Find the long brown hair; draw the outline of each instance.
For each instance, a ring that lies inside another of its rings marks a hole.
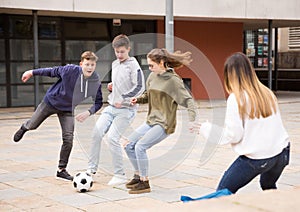
[[[152,49],[147,55],[147,57],[156,63],[160,63],[162,60],[164,63],[164,67],[167,68],[178,68],[184,65],[187,66],[192,62],[191,56],[191,52],[186,52],[182,53],[179,51],[173,52],[175,53],[170,53],[170,52],[163,48],[162,49],[156,48],[154,49]]]
[[[276,103],[277,99],[271,90],[262,84],[257,77],[254,69],[250,61],[246,55],[242,53],[238,52],[230,56],[226,61],[224,67],[224,80],[225,88],[228,93],[234,93],[237,99],[240,117],[243,118],[247,115],[251,119],[270,116],[273,112],[276,113]],[[247,94],[248,100],[246,98],[245,93]],[[250,105],[247,105],[247,102],[249,102]]]

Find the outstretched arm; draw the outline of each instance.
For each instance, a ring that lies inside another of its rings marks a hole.
[[[44,68],[40,68],[32,70],[29,70],[23,73],[21,80],[24,82],[28,81],[32,76],[41,76],[56,77],[60,78],[63,73],[63,72],[68,71],[72,71],[73,69],[71,65],[68,65],[64,66],[60,66]]]

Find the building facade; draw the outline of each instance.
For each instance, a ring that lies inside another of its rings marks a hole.
[[[165,42],[164,38],[165,30],[166,1],[156,0],[151,1],[141,0],[127,0],[101,1],[91,0],[87,2],[82,0],[49,1],[46,5],[44,1],[24,0],[15,1],[9,0],[0,0],[0,92],[1,96],[0,107],[34,106],[34,94],[38,92],[37,96],[41,99],[49,86],[53,83],[55,79],[45,78],[38,78],[38,90],[33,78],[25,84],[20,81],[23,72],[36,66],[41,67],[79,63],[81,53],[87,49],[96,52],[100,59],[97,68],[104,86],[110,79],[111,62],[115,59],[110,43],[115,36],[121,33],[129,35],[132,41],[132,48],[131,55],[138,59],[146,76],[149,72],[145,58],[146,53],[154,47],[165,48]],[[174,0],[174,50],[192,51],[194,61],[189,69],[185,67],[178,70],[178,74],[184,79],[196,99],[222,98],[226,95],[222,86],[223,76],[223,64],[226,58],[234,52],[241,51],[247,52],[248,46],[245,46],[245,32],[259,30],[263,33],[265,29],[269,27],[269,20],[273,20],[271,28],[294,27],[300,26],[300,14],[296,11],[300,6],[299,0],[290,0],[287,4],[281,1],[235,0],[213,0],[208,2],[203,0]],[[35,44],[34,33],[35,20],[37,24],[37,44]],[[264,64],[268,62],[263,58],[260,62],[257,57],[256,65],[260,63]],[[264,51],[264,45],[255,51],[257,52]],[[262,44],[266,36],[262,35]],[[38,52],[34,51],[37,45]],[[104,88],[103,93],[107,93]],[[38,55],[38,64],[36,60]]]

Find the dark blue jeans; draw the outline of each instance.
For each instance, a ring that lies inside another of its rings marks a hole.
[[[60,154],[59,164],[58,167],[61,168],[66,168],[68,163],[69,158],[72,148],[73,144],[74,124],[74,117],[72,113],[73,112],[64,112],[56,109],[42,101],[38,106],[32,116],[28,121],[23,124],[23,126],[29,130],[34,130],[39,127],[42,122],[50,116],[54,114],[57,114],[61,126],[62,132],[62,138],[63,142],[61,147]]]
[[[239,156],[224,174],[218,186],[217,190],[225,189],[225,188],[229,189],[232,193],[236,193],[239,189],[246,185],[253,179],[260,174],[260,185],[263,190],[270,189],[276,189],[276,183],[285,167],[289,163],[290,143],[281,153],[273,157],[265,159],[251,159],[245,156]]]

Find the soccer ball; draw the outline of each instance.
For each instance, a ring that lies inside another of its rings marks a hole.
[[[93,184],[93,180],[91,174],[84,172],[79,172],[74,176],[73,183],[74,188],[79,192],[87,192],[91,188]]]

